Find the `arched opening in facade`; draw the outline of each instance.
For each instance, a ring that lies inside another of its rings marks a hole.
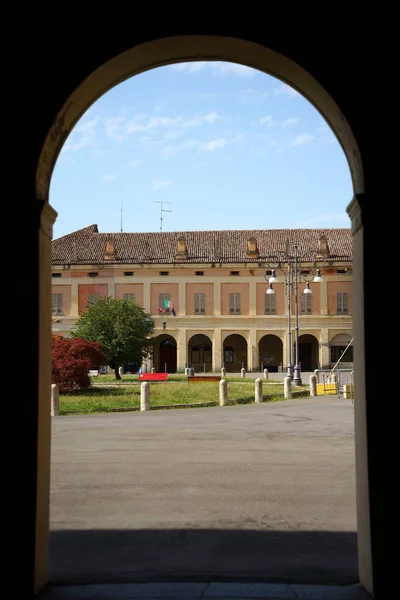
[[[176,341],[171,335],[164,334],[157,337],[154,349],[154,357],[153,359],[156,372],[160,372],[175,373],[177,369],[177,345]]]
[[[231,334],[223,341],[223,365],[228,373],[239,373],[243,367],[247,370],[247,342],[245,338],[238,334]]]
[[[193,367],[195,372],[212,372],[212,343],[209,337],[201,333],[190,338],[188,345],[188,366]]]
[[[299,336],[299,361],[302,372],[311,372],[319,368],[318,361],[318,355],[319,345],[318,341],[316,337],[310,334],[304,334]]]
[[[353,341],[352,337],[348,334],[336,334],[332,339],[330,343],[330,366],[333,367],[340,365],[340,367],[345,368],[352,368],[354,364],[353,345]]]
[[[259,344],[259,356],[260,372],[267,368],[269,372],[278,372],[279,368],[283,367],[283,342],[277,335],[267,334],[260,339]]]

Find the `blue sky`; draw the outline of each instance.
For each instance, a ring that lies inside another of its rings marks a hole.
[[[253,69],[236,64],[220,62],[190,62],[153,69],[123,82],[108,92],[92,105],[76,125],[63,147],[53,173],[50,189],[50,203],[58,213],[52,236],[57,238],[94,223],[98,224],[100,232],[115,232],[122,231],[160,232],[161,205],[164,210],[162,231],[350,227],[350,220],[345,210],[353,195],[349,167],[339,143],[319,113],[306,99],[279,80]]]

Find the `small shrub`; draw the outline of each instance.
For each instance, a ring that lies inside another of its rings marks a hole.
[[[59,388],[60,393],[66,393],[78,389],[90,387],[91,383],[88,371],[92,368],[97,367],[105,362],[105,358],[101,350],[101,344],[97,342],[92,342],[79,338],[68,339],[61,336],[53,336],[52,343],[52,383],[57,384]]]

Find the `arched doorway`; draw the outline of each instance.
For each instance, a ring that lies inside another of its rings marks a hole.
[[[259,356],[260,370],[267,368],[269,372],[278,372],[279,367],[283,366],[283,342],[278,336],[269,334],[262,337],[259,342]]]
[[[247,342],[245,338],[238,334],[234,334],[227,336],[223,343],[223,365],[227,372],[235,373],[239,373],[243,367],[247,370]]]
[[[103,40],[103,46],[88,54],[84,51],[88,41],[76,36],[73,47],[63,54],[63,44],[53,37],[51,59],[47,58],[43,43],[38,45],[37,54],[42,66],[38,84],[46,98],[45,105],[37,98],[39,110],[31,143],[20,157],[20,180],[16,186],[24,191],[18,197],[31,199],[32,171],[37,165],[36,198],[40,202],[26,213],[30,223],[30,252],[25,261],[34,279],[31,302],[24,302],[25,313],[35,326],[28,342],[30,353],[39,356],[37,371],[33,369],[25,395],[30,398],[27,438],[34,449],[34,463],[28,462],[32,477],[26,479],[27,495],[33,499],[29,527],[33,561],[30,572],[34,573],[33,588],[37,591],[48,582],[48,507],[50,440],[50,393],[51,331],[47,324],[50,311],[50,271],[51,227],[56,215],[48,204],[48,192],[52,170],[61,147],[75,123],[93,102],[114,85],[132,75],[152,67],[177,61],[198,60],[228,60],[254,67],[279,78],[293,86],[313,103],[333,129],[345,152],[351,170],[355,199],[348,208],[353,227],[354,253],[354,291],[356,295],[354,325],[356,336],[356,376],[357,402],[355,406],[355,424],[360,563],[361,582],[371,592],[373,588],[373,564],[376,586],[383,578],[383,570],[377,558],[378,550],[372,551],[372,540],[380,550],[381,513],[376,508],[387,489],[387,482],[373,460],[374,448],[379,445],[380,425],[378,409],[374,407],[375,393],[371,370],[367,371],[365,358],[379,341],[373,311],[364,311],[364,292],[373,276],[362,266],[373,262],[376,244],[386,240],[375,219],[364,223],[364,212],[371,211],[369,199],[378,196],[381,177],[369,177],[368,199],[365,193],[362,161],[353,129],[370,164],[375,162],[375,143],[363,132],[368,131],[368,122],[359,110],[359,82],[367,72],[368,55],[363,61],[368,45],[351,48],[352,61],[348,61],[340,42],[328,37],[316,54],[314,46],[310,52],[300,39],[291,42],[288,35],[275,39],[271,30],[264,39],[254,31],[242,34],[240,27],[233,34],[243,39],[225,36],[215,34],[219,29],[212,29],[210,35],[187,36],[187,29],[173,31],[183,36],[169,37],[168,25],[158,33],[130,33],[129,41]],[[52,90],[49,74],[53,71],[54,57],[61,57],[60,65],[70,65],[56,92]],[[337,61],[324,60],[324,56],[333,57],[336,52],[340,55]],[[27,457],[21,453],[21,469],[26,466]],[[337,64],[342,63],[341,77],[337,76]],[[340,107],[333,100],[340,97]],[[36,61],[36,48],[31,54]],[[122,51],[133,44],[132,50]],[[357,74],[352,68],[357,63]]]
[[[348,334],[338,334],[333,337],[330,343],[330,366],[333,367],[339,363],[341,367],[348,368],[352,368],[354,363],[353,362],[353,338]]]
[[[162,335],[157,337],[154,353],[154,363],[157,372],[175,373],[177,369],[177,345],[176,341],[172,336],[166,335]]]
[[[299,361],[301,369],[301,372],[311,372],[318,368],[318,352],[319,346],[317,338],[314,336],[309,334],[299,335]]]
[[[202,334],[198,334],[189,339],[188,346],[188,366],[193,367],[195,372],[212,372],[212,343],[209,337]]]

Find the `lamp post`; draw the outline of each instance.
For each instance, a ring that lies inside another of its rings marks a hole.
[[[299,359],[299,321],[298,316],[299,311],[298,306],[298,285],[301,280],[306,281],[305,294],[311,294],[310,281],[319,282],[323,281],[320,272],[320,268],[315,268],[307,263],[307,274],[302,273],[301,268],[305,262],[316,264],[317,256],[317,251],[308,250],[299,256],[297,243],[293,247],[293,253],[289,249],[289,244],[287,239],[285,251],[274,250],[266,261],[267,267],[271,270],[271,274],[268,278],[268,269],[265,273],[264,278],[270,284],[265,294],[276,294],[272,284],[279,281],[276,275],[276,271],[279,270],[283,272],[285,281],[285,293],[288,299],[288,338],[287,361],[287,375],[292,380],[295,385],[302,385],[300,364]],[[295,363],[293,368],[292,359],[291,302],[292,294],[292,287],[294,290],[295,306]],[[286,271],[282,265],[286,265],[287,269]]]

